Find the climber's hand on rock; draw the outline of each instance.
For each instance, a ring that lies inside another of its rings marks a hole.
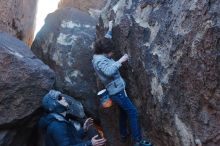
[[[109,31],[112,31],[113,23],[112,19],[110,22],[109,20],[109,25],[108,28],[109,26]]]
[[[128,54],[124,54],[118,61],[118,62],[122,63],[128,60],[129,59]]]

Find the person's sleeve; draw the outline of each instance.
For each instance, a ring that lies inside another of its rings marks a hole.
[[[86,132],[85,132],[83,128],[80,128],[80,130],[78,132],[79,137],[82,138],[84,137]]]
[[[86,141],[82,143],[74,145],[69,145],[72,146],[92,146],[92,142],[89,140],[90,141]]]
[[[97,62],[97,66],[99,70],[103,72],[103,74],[105,74],[106,76],[110,76],[109,77],[114,75],[118,70],[121,66],[121,63],[117,61],[113,63],[111,62],[107,59],[103,59],[103,60]]]
[[[55,145],[64,146],[70,146],[71,143],[70,138],[67,131],[68,131],[67,128],[67,124],[64,122],[55,122],[51,123],[48,127],[48,129],[47,129],[49,134],[51,135],[54,142],[55,143],[57,144]]]
[[[110,39],[112,39],[112,31],[108,31],[105,35],[104,37]]]
[[[53,122],[53,124],[52,122],[48,128],[48,131],[50,135],[51,135],[53,139],[56,144],[56,145],[61,146],[92,146],[92,142],[90,141],[81,142],[78,144],[71,144],[71,140],[69,134],[68,136],[67,128],[68,128],[66,123],[64,122]],[[74,141],[73,139],[72,141]]]

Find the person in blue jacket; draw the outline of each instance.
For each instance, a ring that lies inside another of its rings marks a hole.
[[[113,102],[117,104],[119,107],[120,111],[119,122],[119,126],[121,141],[125,142],[128,135],[129,134],[127,128],[127,118],[129,119],[131,132],[132,136],[134,140],[135,146],[152,146],[151,142],[145,141],[142,138],[142,137],[138,120],[138,116],[137,109],[131,101],[127,95],[125,89],[126,85],[124,80],[121,76],[119,70],[119,69],[122,65],[124,62],[128,61],[128,55],[124,54],[120,59],[116,61],[111,58],[116,50],[113,44],[112,37],[112,21],[110,21],[109,24],[109,29],[105,36],[105,37],[95,41],[94,46],[93,44],[94,53],[92,61],[93,66],[96,73],[101,81],[104,85]]]
[[[43,98],[42,105],[43,103],[43,108],[46,110],[47,114],[40,118],[39,125],[45,133],[44,139],[46,143],[46,146],[101,146],[105,144],[106,140],[106,139],[102,138],[98,138],[98,135],[94,136],[91,140],[86,141],[82,140],[85,135],[87,131],[93,124],[93,120],[92,118],[88,118],[85,122],[83,126],[84,127],[79,130],[77,130],[72,122],[65,118],[68,107],[68,102],[64,99],[66,98],[61,95],[61,92],[53,90],[50,90]]]

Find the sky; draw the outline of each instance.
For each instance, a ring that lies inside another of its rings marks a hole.
[[[37,33],[41,28],[44,24],[44,20],[49,13],[53,12],[57,9],[58,3],[61,0],[38,0],[37,12],[36,19],[36,26],[34,35],[35,37]]]

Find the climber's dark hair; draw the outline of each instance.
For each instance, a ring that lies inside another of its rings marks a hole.
[[[104,38],[106,37],[99,39],[95,41],[93,48],[94,50],[94,54],[104,54],[102,53],[107,54],[111,52],[114,52],[115,50],[114,44],[112,40],[108,38]]]

